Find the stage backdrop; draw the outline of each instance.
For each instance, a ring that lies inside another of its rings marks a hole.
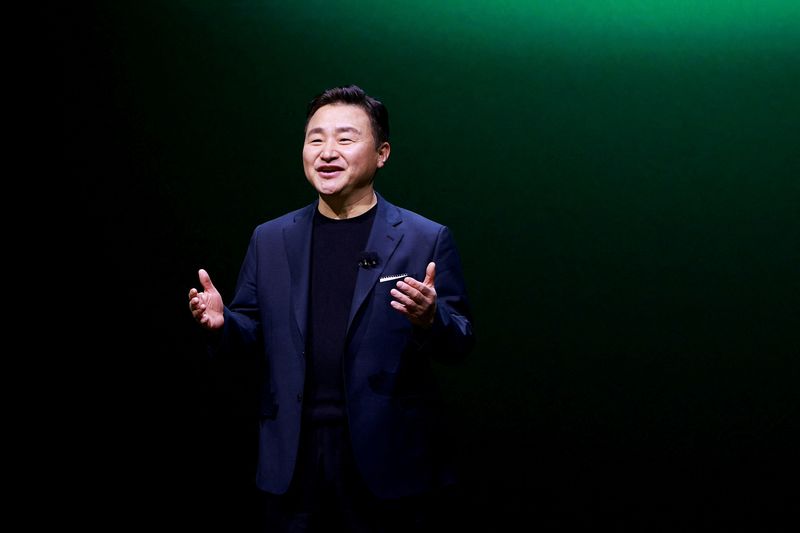
[[[214,365],[204,360],[203,339],[188,314],[186,296],[202,266],[229,300],[254,225],[313,201],[314,193],[302,174],[301,153],[306,102],[326,87],[355,83],[383,101],[390,111],[392,154],[375,187],[389,200],[450,226],[459,245],[474,311],[478,345],[472,357],[458,368],[439,367],[470,503],[463,511],[469,520],[489,520],[493,514],[533,519],[533,526],[557,528],[586,524],[625,527],[769,520],[787,509],[789,497],[772,486],[785,474],[797,447],[800,266],[800,3],[774,0],[656,2],[643,0],[319,2],[110,2],[56,14],[64,33],[64,151],[86,204],[80,212],[98,262],[85,281],[99,306],[115,297],[108,287],[136,287],[135,320],[108,322],[117,343],[114,358],[99,358],[96,367],[107,371],[105,385],[133,425],[141,472],[160,489],[144,508],[166,510],[175,522],[243,521],[254,459],[252,370],[244,364]],[[187,491],[193,502],[179,506],[169,496]]]

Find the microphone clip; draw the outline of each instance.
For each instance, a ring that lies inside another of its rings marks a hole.
[[[360,253],[358,264],[361,268],[372,268],[378,264],[378,257],[377,253],[373,252],[369,252],[365,251]]]

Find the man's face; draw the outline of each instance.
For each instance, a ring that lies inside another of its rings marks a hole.
[[[320,195],[337,197],[342,200],[356,199],[372,189],[372,180],[378,168],[383,166],[390,150],[388,143],[384,143],[380,148],[376,148],[370,121],[366,111],[356,105],[342,104],[333,104],[320,107],[308,122],[303,152],[303,160],[305,173],[308,180]]]

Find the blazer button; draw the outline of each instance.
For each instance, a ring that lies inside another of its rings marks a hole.
[[[302,393],[298,393],[297,396],[297,400],[298,402],[302,402]]]

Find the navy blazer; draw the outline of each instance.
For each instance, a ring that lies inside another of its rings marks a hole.
[[[473,346],[472,324],[459,256],[451,233],[446,227],[394,205],[378,196],[377,211],[365,250],[378,256],[376,266],[359,268],[348,323],[344,364],[345,407],[356,463],[369,489],[380,498],[394,498],[421,493],[453,479],[446,460],[449,450],[437,434],[441,426],[436,419],[439,400],[430,363],[433,359],[446,363],[461,360]],[[286,492],[291,481],[298,450],[304,388],[312,223],[318,200],[308,206],[262,224],[254,230],[237,282],[235,297],[224,311],[224,327],[218,349],[224,352],[255,346],[263,348],[265,376],[261,395],[257,487],[277,495]],[[402,274],[423,281],[428,262],[436,262],[435,282],[437,305],[434,325],[426,330],[416,327],[390,306],[390,291]]]

